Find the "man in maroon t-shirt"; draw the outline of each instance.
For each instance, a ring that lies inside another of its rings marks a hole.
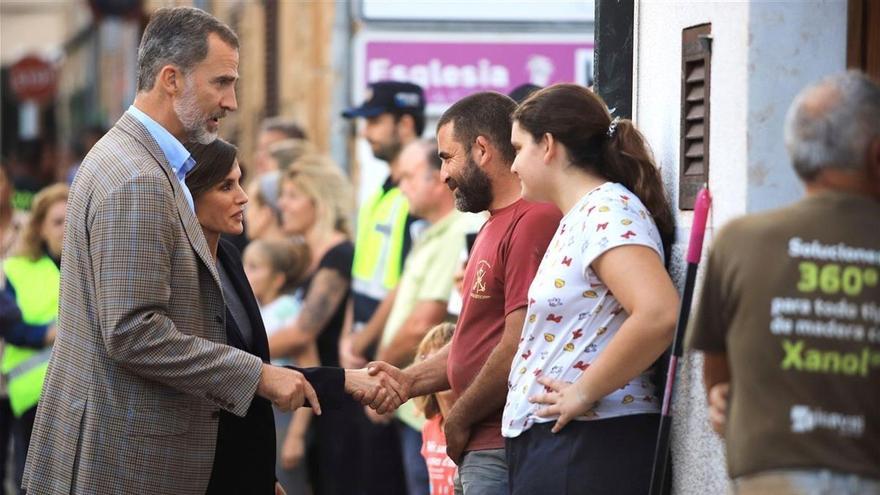
[[[476,239],[464,276],[464,301],[453,341],[434,356],[401,372],[386,363],[371,363],[371,369],[391,372],[407,389],[410,398],[452,388],[457,400],[445,419],[448,454],[458,464],[461,487],[465,495],[507,493],[507,470],[500,427],[502,411],[506,399],[509,368],[521,336],[528,301],[527,293],[544,253],[561,219],[561,212],[553,205],[526,202],[520,198],[520,180],[509,170],[516,154],[510,142],[511,116],[516,103],[502,94],[485,92],[462,99],[445,112],[438,124],[438,153],[442,160],[442,176],[454,193],[457,209],[470,212],[490,211],[490,217]]]

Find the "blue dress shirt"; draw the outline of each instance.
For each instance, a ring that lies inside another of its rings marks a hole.
[[[133,105],[131,105],[128,110],[131,115],[143,124],[159,146],[172,169],[180,184],[190,208],[194,211],[194,203],[192,195],[185,182],[185,175],[194,167],[196,163],[182,143],[178,140],[161,125]]]

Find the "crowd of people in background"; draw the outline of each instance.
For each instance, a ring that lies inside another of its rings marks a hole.
[[[190,204],[199,228],[184,230],[204,237],[225,305],[226,343],[262,362],[301,369],[364,368],[394,383],[383,391],[399,400],[342,396],[324,401],[323,389],[315,385],[319,402],[292,410],[267,396],[257,398],[247,411],[222,406],[208,493],[277,493],[276,482],[289,495],[572,493],[644,494],[648,491],[663,393],[659,365],[673,338],[680,297],[667,269],[674,237],[673,215],[648,143],[630,120],[615,118],[593,90],[571,84],[518,88],[511,96],[485,92],[463,98],[442,114],[434,138],[427,139],[423,88],[407,82],[385,81],[372,84],[370,98],[343,115],[357,122],[375,157],[388,163],[388,178],[358,206],[350,177],[291,120],[273,117],[262,123],[254,156],[240,156],[236,145],[217,138],[184,143],[177,162],[165,156],[181,185],[175,200],[182,212]],[[811,491],[773,491],[817,483],[809,474],[828,469],[838,493],[880,493],[880,404],[877,400],[879,339],[877,314],[861,316],[878,334],[863,346],[872,357],[860,382],[841,384],[839,374],[805,378],[778,374],[780,351],[763,352],[773,275],[806,291],[804,283],[750,255],[757,243],[766,254],[797,236],[866,251],[865,273],[873,268],[875,284],[857,295],[865,305],[880,300],[875,277],[880,264],[879,229],[862,228],[880,218],[880,90],[863,76],[851,73],[825,82],[795,102],[786,141],[811,197],[793,211],[736,223],[717,236],[690,345],[707,353],[706,376],[715,427],[727,436],[731,477],[748,477],[768,471],[801,469],[787,478],[739,480],[741,493],[815,493]],[[0,467],[13,443],[15,483],[19,487],[57,329],[69,185],[52,184],[35,195],[28,214],[12,209],[10,177],[0,167],[0,252],[3,258],[0,306],[3,345],[0,411]],[[795,388],[804,407],[861,417],[861,427],[845,436],[794,434],[771,420],[756,420],[783,391]],[[855,130],[828,143],[820,137],[841,123],[821,120],[837,101],[853,114]],[[158,234],[136,237],[144,249],[180,248]],[[218,26],[206,39],[237,48]],[[821,148],[858,140],[838,156]],[[122,120],[146,122],[134,105]],[[72,184],[95,178],[76,176],[79,165],[70,171]],[[834,401],[815,398],[840,387]],[[108,250],[130,241],[104,240]],[[159,226],[164,219],[140,219]]]

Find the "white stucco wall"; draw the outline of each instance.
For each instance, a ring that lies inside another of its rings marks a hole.
[[[677,218],[678,232],[673,258],[673,275],[681,288],[684,264],[682,260],[689,236],[692,213],[678,211],[678,186],[681,90],[681,36],[684,28],[708,22],[712,22],[712,75],[710,99],[710,186],[715,202],[709,218],[707,240],[718,225],[741,213],[746,199],[745,170],[741,164],[746,163],[747,76],[743,68],[748,62],[748,3],[660,1],[639,1],[635,28],[637,32],[634,65],[634,102],[636,123],[651,144]],[[673,494],[725,493],[727,480],[721,441],[709,430],[700,372],[701,363],[696,356],[687,356],[680,370],[673,407],[674,413],[672,449],[673,463]]]
[[[786,110],[798,90],[826,74],[837,72],[845,67],[846,0],[642,0],[637,2],[635,22],[634,84],[634,119],[652,146],[677,218],[678,234],[673,256],[673,276],[680,287],[683,282],[684,256],[693,214],[678,210],[678,186],[681,80],[681,36],[683,28],[712,22],[712,62],[710,105],[710,187],[714,200],[707,228],[704,258],[711,244],[713,234],[733,217],[793,202],[803,191],[790,167],[782,141],[782,128]],[[674,402],[673,453],[675,494],[726,493],[727,479],[722,441],[709,430],[699,355],[687,355],[679,372]]]
[[[796,94],[805,86],[829,74],[845,70],[846,38],[846,0],[828,0],[790,1],[754,1],[749,11],[750,32],[748,73],[749,109],[747,130],[749,151],[746,212],[753,212],[774,208],[789,203],[802,195],[803,189],[791,167],[783,145],[783,128],[785,115]]]

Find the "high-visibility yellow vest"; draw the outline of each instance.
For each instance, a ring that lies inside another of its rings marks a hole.
[[[352,288],[355,292],[379,300],[383,299],[398,283],[402,270],[402,254],[406,232],[406,223],[408,211],[408,202],[397,186],[386,191],[381,189],[371,196],[361,207],[358,217],[358,224],[352,272]]]
[[[35,261],[31,260],[26,257],[11,257],[4,262],[3,266],[8,282],[14,286],[18,305],[24,322],[31,325],[47,325],[57,319],[59,302],[60,280],[60,273],[54,262],[48,256]],[[51,348],[35,349],[13,345],[6,342],[0,371],[8,377],[8,390],[11,408],[16,418],[36,406],[39,400],[51,353]]]

